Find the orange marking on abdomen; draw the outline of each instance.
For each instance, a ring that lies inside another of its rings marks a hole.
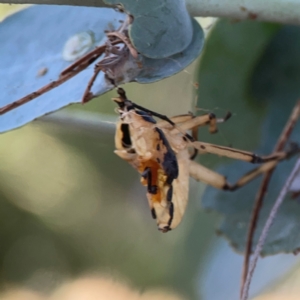
[[[163,170],[157,162],[153,160],[148,160],[150,161],[142,162],[139,167],[139,173],[143,173],[146,168],[150,168],[151,172],[151,185],[156,186],[157,186],[157,193],[155,194],[151,194],[151,201],[160,203],[162,199],[163,193],[163,188],[165,183],[165,179],[166,177]],[[143,178],[141,178],[141,183],[145,186],[149,185],[147,179]]]

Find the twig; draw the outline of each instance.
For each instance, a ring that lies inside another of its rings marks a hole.
[[[136,49],[133,46],[129,38],[124,35],[123,33],[119,32],[110,32],[106,34],[108,35],[106,36],[111,37],[116,37],[123,41],[126,45],[128,48],[132,56],[136,59],[138,58],[138,53]]]
[[[222,17],[240,20],[248,19],[253,20],[273,22],[293,24],[300,24],[300,8],[298,0],[242,0],[219,1],[203,0],[186,0],[187,8],[191,15],[195,16],[210,17]]]
[[[249,226],[247,237],[243,268],[242,272],[241,287],[240,291],[241,295],[244,288],[246,277],[248,272],[250,256],[251,254],[253,240],[254,234],[256,228],[260,210],[261,209],[264,197],[267,191],[269,182],[276,167],[265,174],[261,183],[260,187],[256,196],[255,202],[250,221]],[[283,130],[273,151],[275,152],[282,151],[287,141],[290,136],[295,125],[299,117],[300,113],[300,99],[296,104],[288,120],[284,129]]]
[[[298,0],[232,0],[228,1],[216,0],[186,0],[187,9],[192,16],[199,17],[222,17],[240,20],[244,20],[248,19],[255,20],[281,23],[288,24],[300,24],[300,6]],[[26,4],[40,4],[73,5],[106,7],[109,6],[102,1],[88,0],[83,1],[81,0],[2,0],[1,3]]]
[[[241,300],[248,300],[249,289],[252,277],[259,257],[264,244],[271,226],[277,214],[278,210],[280,206],[283,202],[286,195],[293,181],[299,172],[300,170],[300,159],[299,157],[292,171],[282,189],[271,210],[267,220],[258,241],[258,243],[255,249],[252,261],[250,267],[242,294]]]
[[[1,0],[1,5],[2,3],[17,4],[43,4],[62,5],[82,6],[89,6],[106,7],[111,8],[111,5],[110,5],[106,3],[105,4],[103,0],[96,0],[98,1],[92,0],[87,0],[86,2],[81,0]]]

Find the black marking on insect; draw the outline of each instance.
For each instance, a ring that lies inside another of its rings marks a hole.
[[[121,123],[122,139],[122,143],[124,147],[129,148],[130,148],[132,144],[129,131],[129,127],[128,124],[123,123],[122,125]]]
[[[199,126],[208,126],[210,134],[217,132],[217,124],[228,120],[231,114],[227,113],[223,119],[217,119],[213,113],[200,116],[195,116],[191,114],[180,115],[170,118],[142,107],[127,99],[125,91],[118,87],[119,97],[112,99],[118,104],[120,116],[115,137],[116,148],[115,153],[132,165],[141,174],[141,183],[147,187],[147,196],[152,216],[156,221],[160,231],[167,232],[176,227],[181,221],[185,211],[188,200],[189,184],[189,176],[193,177],[196,181],[201,181],[216,188],[231,191],[238,189],[258,176],[273,168],[278,162],[300,152],[297,145],[284,152],[276,152],[268,156],[259,156],[253,153],[229,147],[215,145],[197,141],[197,131]],[[228,182],[224,176],[203,166],[192,160],[197,154],[199,149],[200,154],[210,153],[253,163],[263,163],[262,165],[244,175],[233,185]],[[153,117],[161,119],[158,123]],[[187,131],[192,130],[192,137]],[[122,124],[127,124],[123,128]]]
[[[142,118],[147,122],[155,124],[157,123],[155,119],[149,114],[142,111],[136,111],[137,114],[141,115]]]
[[[169,202],[169,210],[170,218],[168,224],[170,226],[171,226],[174,215],[174,206],[172,202]]]
[[[171,202],[172,201],[173,191],[173,186],[171,185],[168,190],[166,198],[167,200],[167,202]]]
[[[154,208],[152,208],[151,211],[152,218],[155,219],[157,218]]]
[[[158,133],[161,140],[167,151],[164,154],[164,156],[162,162],[163,169],[165,170],[167,177],[167,181],[166,179],[167,184],[171,185],[174,179],[178,178],[178,165],[176,156],[168,141],[165,136],[163,132],[160,128],[156,127],[155,129]]]

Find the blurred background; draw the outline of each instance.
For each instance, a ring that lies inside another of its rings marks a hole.
[[[111,99],[117,93],[111,92],[85,105],[73,105],[62,110],[82,115],[84,122],[76,124],[47,118],[35,121],[22,128],[0,135],[0,268],[1,299],[171,299],[238,299],[242,256],[233,252],[225,240],[215,236],[215,228],[221,218],[216,214],[203,211],[200,206],[200,196],[206,187],[202,184],[191,180],[189,203],[183,221],[177,229],[166,234],[160,233],[151,217],[145,194],[145,188],[141,186],[137,172],[128,164],[114,154],[114,126],[110,123],[106,127],[97,122],[97,115],[106,117],[110,122],[116,121],[115,106]],[[170,116],[194,110],[196,101],[196,82],[194,75],[199,64],[198,60],[181,73],[160,82],[147,85],[129,84],[125,86],[129,98],[148,108]],[[292,255],[278,255],[260,261],[253,283],[252,296],[263,293],[267,294],[254,299],[299,299],[299,283],[298,259]],[[15,5],[0,5],[1,17],[16,9]],[[201,20],[204,28],[210,28],[212,20]],[[226,142],[231,142],[223,133],[220,125],[220,136]]]

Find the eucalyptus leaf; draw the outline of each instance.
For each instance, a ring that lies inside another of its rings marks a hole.
[[[270,154],[300,94],[300,60],[299,56],[300,46],[300,29],[295,27],[284,27],[279,31],[276,25],[252,23],[229,24],[223,21],[212,33],[203,59],[207,68],[203,70],[200,65],[200,78],[210,79],[210,86],[203,85],[203,80],[199,81],[200,87],[201,103],[207,101],[203,94],[210,98],[213,104],[224,107],[231,103],[233,114],[239,108],[237,117],[229,121],[234,124],[230,132],[226,132],[226,137],[231,139],[234,147],[238,147],[264,155]],[[219,232],[227,237],[237,251],[244,251],[246,236],[248,230],[250,214],[252,210],[254,199],[260,184],[261,180],[257,179],[235,192],[224,192],[208,187],[202,198],[202,205],[207,209],[217,211],[224,216]],[[300,247],[299,222],[300,206],[298,202],[288,197],[281,208],[269,235],[262,255],[268,255],[283,252],[292,252]],[[274,173],[265,199],[265,203],[262,209],[254,241],[255,244],[271,208],[292,169],[295,158],[288,161],[281,162]],[[226,176],[230,182],[234,183],[242,174],[256,167],[243,162],[236,162],[219,167],[217,171]],[[224,54],[218,55],[219,42],[212,43],[221,36],[229,42],[235,39],[236,43],[231,45],[233,51],[228,51],[228,46],[223,46]],[[213,69],[217,64],[221,64],[220,59],[222,60],[221,74],[215,76],[207,71],[209,64]],[[299,133],[300,126],[297,125],[291,137],[292,141],[300,143]],[[236,68],[237,61],[241,64],[245,59],[249,64]],[[238,78],[243,70],[245,75],[242,81]],[[254,37],[258,38],[261,46],[257,47]],[[224,136],[223,124],[219,124],[220,129]],[[222,99],[218,99],[221,90],[223,94]],[[244,41],[241,35],[244,29]],[[236,25],[240,30],[234,29]],[[209,46],[212,51],[208,52]],[[276,36],[271,39],[277,31]]]
[[[105,2],[113,5],[122,4],[125,10],[134,17],[134,21],[129,31],[129,34],[132,42],[136,49],[142,54],[147,57],[154,58],[165,58],[183,51],[191,42],[193,35],[193,28],[191,19],[186,9],[186,5],[184,0],[154,0],[150,1],[146,0],[105,0]]]
[[[0,25],[0,40],[5,41],[0,49],[0,74],[1,78],[0,85],[2,93],[0,100],[0,107],[7,105],[39,89],[50,82],[59,78],[59,74],[64,69],[74,60],[105,41],[104,30],[110,30],[118,28],[126,16],[112,9],[57,6],[38,6],[29,8],[7,18]],[[73,103],[80,102],[89,80],[93,73],[93,64],[68,81],[22,106],[0,116],[0,132],[4,132],[21,126],[39,117]],[[204,38],[202,27],[193,19],[193,39],[183,52],[161,59],[151,59],[139,54],[138,60],[131,57],[118,70],[121,80],[118,84],[134,81],[142,83],[150,83],[170,76],[180,71],[197,58],[202,49]],[[100,71],[90,91],[96,96],[100,95],[114,88],[104,77],[104,73]],[[76,47],[74,52],[67,50],[75,48],[73,38],[77,38],[82,46],[78,51]]]
[[[119,21],[124,19],[124,15],[112,9],[59,6],[43,6],[34,6],[10,16],[0,24],[0,79],[1,96],[0,101],[0,108],[38,89],[52,81],[57,79],[61,71],[71,63],[62,58],[63,48],[68,39],[80,33],[90,34],[92,38],[91,48],[100,43],[105,36],[104,29],[116,28],[120,25]],[[93,65],[62,85],[20,107],[0,116],[0,133],[23,125],[38,117],[61,108],[72,103],[80,102],[88,81],[93,73]],[[106,84],[101,73],[95,84],[98,94],[108,91],[111,87]],[[43,69],[46,74],[39,74]]]
[[[193,27],[194,29],[193,34],[193,38],[189,46],[185,50],[180,53],[171,56],[167,58],[157,59],[153,59],[144,57],[143,64],[143,69],[140,74],[136,77],[136,81],[140,83],[148,83],[160,80],[167,77],[171,76],[177,73],[182,70],[195,60],[199,55],[202,50],[204,43],[204,35],[203,31],[201,27],[196,20],[193,19]]]

